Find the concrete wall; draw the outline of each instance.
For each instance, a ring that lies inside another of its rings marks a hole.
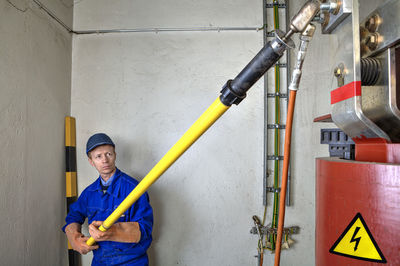
[[[0,156],[0,214],[1,234],[0,249],[1,265],[65,265],[67,261],[66,241],[60,229],[65,214],[64,139],[64,116],[69,115],[70,109],[71,63],[71,50],[72,36],[51,19],[31,1],[0,1],[0,92],[0,145],[2,149]],[[41,1],[47,5],[70,26],[72,21],[72,8],[68,7],[73,0],[54,1]]]

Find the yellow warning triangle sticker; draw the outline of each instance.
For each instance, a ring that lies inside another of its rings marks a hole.
[[[329,251],[331,253],[356,259],[374,262],[383,263],[387,262],[373,237],[360,213],[357,214],[344,231],[337,241],[333,245]]]

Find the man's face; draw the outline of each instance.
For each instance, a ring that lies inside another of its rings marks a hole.
[[[109,145],[101,145],[92,150],[89,155],[89,160],[90,164],[96,168],[100,175],[110,175],[115,170],[115,166],[116,154],[113,146]]]

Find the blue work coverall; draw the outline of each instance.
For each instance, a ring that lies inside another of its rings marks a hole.
[[[110,241],[102,241],[98,243],[99,248],[93,251],[94,255],[92,265],[122,265],[143,266],[148,265],[148,259],[146,251],[149,247],[152,240],[153,212],[149,202],[148,193],[144,193],[116,222],[138,222],[140,227],[141,237],[139,243],[125,243]],[[102,190],[100,177],[83,191],[77,201],[72,204],[66,219],[66,224],[62,229],[65,233],[65,227],[72,223],[76,223],[83,224],[87,216],[89,225],[94,221],[104,221],[119,205],[126,197],[137,185],[138,181],[129,176],[118,169],[117,168],[114,177],[110,185],[104,194]]]

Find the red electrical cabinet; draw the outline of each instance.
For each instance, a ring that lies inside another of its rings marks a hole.
[[[368,162],[369,153],[374,160],[378,160],[373,149],[361,149],[356,147],[356,160],[346,160],[335,158],[316,158],[316,165],[316,266],[364,265],[400,265],[400,165],[398,161],[386,162]],[[400,144],[393,144],[389,149],[383,148],[394,154],[400,154]],[[382,161],[398,156],[386,156]]]

